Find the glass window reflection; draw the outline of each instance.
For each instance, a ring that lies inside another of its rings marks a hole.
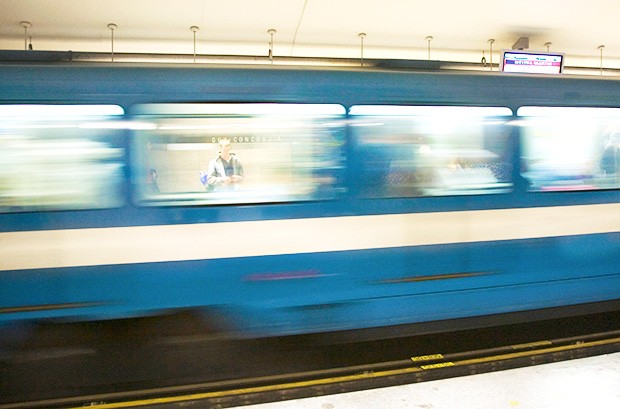
[[[121,136],[123,108],[113,105],[2,105],[0,109],[0,212],[37,210],[109,208],[121,205],[123,200],[121,195],[124,153]]]
[[[342,188],[344,134],[343,127],[344,108],[338,105],[274,104],[150,104],[134,107],[133,119],[151,125],[135,131],[133,145],[135,162],[134,179],[139,201],[143,203],[194,204],[214,204],[276,202],[333,198]]]
[[[404,197],[479,194],[505,192],[511,188],[511,166],[509,145],[511,110],[507,108],[485,107],[409,106],[355,106],[350,109],[353,140],[357,150],[360,192],[363,197]]]
[[[523,107],[518,110],[520,121],[523,148],[522,175],[528,180],[530,191],[561,191],[618,188],[620,183],[620,109],[613,108],[565,107]]]

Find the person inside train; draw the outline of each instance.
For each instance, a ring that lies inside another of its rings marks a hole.
[[[620,132],[614,132],[610,135],[602,154],[600,164],[601,169],[605,175],[615,175],[620,169]]]
[[[201,175],[201,180],[206,187],[208,191],[222,191],[233,190],[244,180],[244,172],[242,163],[235,154],[231,152],[232,146],[230,139],[226,138],[219,139],[218,157],[211,160],[206,173]]]
[[[154,168],[150,168],[148,172],[146,184],[146,189],[147,193],[151,194],[155,194],[160,193],[160,191],[157,180],[157,172]]]

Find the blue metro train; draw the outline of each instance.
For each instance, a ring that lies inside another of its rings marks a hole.
[[[69,321],[121,319],[189,311],[224,320],[227,331],[249,336],[311,333],[417,325],[419,331],[443,323],[454,326],[620,309],[620,81],[612,79],[463,72],[406,72],[367,70],[168,66],[49,64],[3,64],[0,73],[0,325],[54,320]],[[243,170],[233,170],[231,157]]]

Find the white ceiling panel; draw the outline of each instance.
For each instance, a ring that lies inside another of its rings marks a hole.
[[[548,42],[552,51],[566,53],[566,65],[598,67],[600,63],[599,45],[603,45],[604,67],[620,68],[620,37],[617,32],[620,0],[594,0],[584,3],[568,2],[564,0],[471,0],[467,1],[451,0],[222,0],[0,0],[0,49],[23,49],[25,33],[19,22],[28,21],[33,25],[27,30],[35,50],[109,51],[112,34],[106,25],[113,22],[119,27],[114,31],[115,51],[123,52],[193,53],[193,35],[189,26],[197,26],[197,53],[204,54],[266,55],[268,47],[268,29],[277,29],[274,39],[274,56],[291,56],[357,57],[360,52],[359,32],[364,32],[364,56],[370,58],[428,59],[428,44],[426,37],[431,36],[431,59],[478,62],[484,49],[488,60],[490,48],[489,39],[495,39],[493,50],[496,59],[501,49],[509,49],[522,36],[528,37],[531,50],[545,50]]]

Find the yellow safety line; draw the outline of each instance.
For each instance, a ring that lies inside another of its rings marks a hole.
[[[504,360],[537,355],[544,353],[551,353],[615,343],[620,342],[620,338],[588,342],[572,345],[561,346],[539,350],[525,351],[454,362],[447,362],[431,365],[375,372],[364,372],[359,374],[279,384],[203,393],[192,394],[188,395],[112,403],[95,404],[88,407],[92,409],[111,409],[137,407],[150,405],[175,403],[195,400],[208,399],[255,393],[269,392],[278,390],[299,388],[376,378],[380,378],[424,371],[430,369],[442,368],[452,366],[463,366],[500,360]],[[83,405],[69,409],[84,409]]]
[[[493,356],[492,357],[478,358],[469,360],[459,361],[457,365],[466,365],[489,362],[496,360],[503,360],[538,355],[542,353],[548,354],[549,353],[560,352],[588,347],[591,347],[620,342],[620,337],[617,338],[587,342],[544,349],[539,350],[525,351],[512,353]]]
[[[238,395],[274,391],[278,390],[299,388],[359,380],[418,372],[422,371],[422,368],[413,367],[409,368],[378,372],[364,372],[359,374],[305,381],[245,388],[213,392],[200,393],[181,396],[149,399],[126,402],[98,404],[87,407],[97,409],[104,409],[123,408],[168,403],[173,403],[194,400],[217,398]],[[79,406],[71,409],[83,409],[83,406]]]

